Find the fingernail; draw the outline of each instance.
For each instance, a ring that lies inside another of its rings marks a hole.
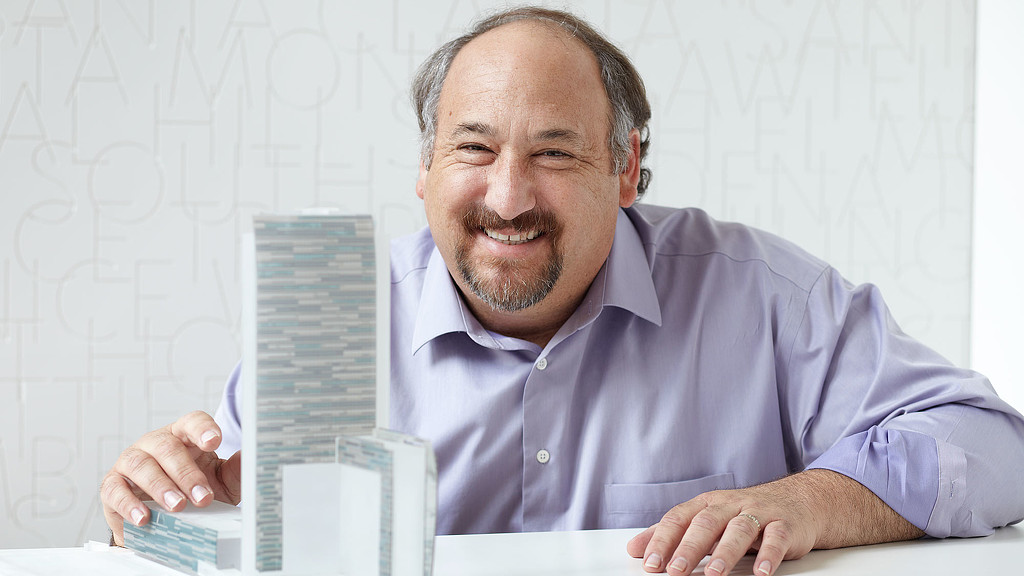
[[[758,567],[758,572],[766,576],[770,576],[771,572],[771,565],[769,561],[765,560],[766,561],[762,561]]]
[[[176,491],[169,491],[164,494],[164,502],[168,509],[172,509],[184,500],[184,496]]]
[[[715,559],[706,567],[705,572],[713,572],[719,574],[723,573],[725,565],[723,560],[719,559]]]
[[[210,494],[209,490],[203,486],[197,484],[191,491],[193,501],[197,503]]]
[[[141,509],[135,508],[130,513],[131,518],[133,523],[137,526],[139,526],[143,519],[145,515]]]
[[[683,557],[677,557],[670,564],[669,568],[679,572],[685,573],[688,567],[688,561]]]
[[[201,439],[201,443],[205,444],[218,437],[220,435],[216,431],[212,430],[208,430],[202,434]]]
[[[644,564],[645,568],[658,569],[661,567],[662,559],[660,555],[656,553],[651,553],[647,558]]]

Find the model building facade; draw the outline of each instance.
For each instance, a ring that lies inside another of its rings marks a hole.
[[[376,425],[376,262],[372,221],[369,216],[301,215],[263,215],[254,217],[251,271],[243,281],[250,287],[247,299],[254,310],[247,314],[245,362],[242,373],[247,376],[243,421],[243,507],[246,517],[243,545],[243,569],[251,559],[257,572],[280,571],[283,567],[282,469],[285,465],[336,462],[336,437],[369,434]]]

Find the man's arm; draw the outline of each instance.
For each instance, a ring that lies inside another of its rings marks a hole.
[[[848,476],[870,490],[898,514],[933,537],[985,535],[1024,516],[1024,499],[1014,485],[1024,472],[1024,418],[997,395],[985,376],[957,367],[920,342],[904,333],[893,319],[877,288],[870,285],[853,286],[828,268],[808,294],[805,314],[790,346],[776,360],[784,425],[792,432],[793,467],[827,469]]]
[[[852,286],[828,268],[810,290],[794,333],[780,333],[776,367],[783,428],[790,437],[786,451],[792,469],[811,469],[774,482],[745,489],[707,493],[674,508],[656,525],[630,542],[629,553],[644,557],[648,570],[685,576],[716,543],[707,571],[714,576],[716,567],[726,573],[750,546],[760,549],[754,565],[758,574],[772,574],[783,559],[800,557],[813,548],[828,548],[914,538],[926,533],[935,537],[981,535],[1024,517],[1024,502],[1014,481],[1024,473],[1024,419],[996,395],[985,377],[956,367],[899,329],[874,286]],[[670,568],[678,558],[683,570]]]
[[[627,545],[627,551],[634,557],[643,558],[644,569],[649,572],[666,571],[674,576],[685,576],[691,573],[705,555],[711,554],[704,573],[712,575],[729,573],[742,556],[752,548],[759,550],[754,563],[756,573],[771,576],[783,560],[800,558],[813,548],[834,548],[918,538],[925,533],[897,514],[871,491],[850,478],[828,470],[809,470],[775,481],[744,489],[709,492],[677,506],[668,512],[660,522],[633,538]]]

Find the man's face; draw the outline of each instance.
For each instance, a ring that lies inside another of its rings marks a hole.
[[[596,59],[585,46],[556,27],[527,21],[509,24],[483,34],[465,46],[454,59],[441,93],[431,169],[422,169],[416,192],[424,201],[431,233],[452,275],[471,305],[484,303],[494,312],[513,313],[536,306],[576,306],[610,252],[619,205],[628,207],[636,198],[636,183],[630,172],[615,175],[609,145],[610,109]]]

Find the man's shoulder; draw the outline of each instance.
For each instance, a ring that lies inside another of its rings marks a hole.
[[[392,283],[399,283],[417,271],[424,271],[427,267],[435,247],[429,228],[425,227],[419,231],[393,239],[390,243],[390,257],[391,279]]]
[[[700,208],[675,208],[653,205],[639,204],[625,211],[641,237],[649,258],[655,265],[676,259],[702,259],[708,263],[745,267],[750,263],[761,264],[765,270],[789,280],[807,290],[829,265],[797,245],[775,234],[741,223],[716,220]]]

